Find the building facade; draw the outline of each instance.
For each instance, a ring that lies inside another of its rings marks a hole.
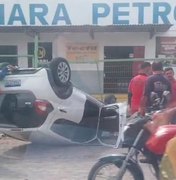
[[[70,61],[78,62],[77,64],[72,65],[73,77],[76,84],[82,86],[84,90],[92,93],[105,92],[113,92],[104,86],[108,80],[108,72],[105,77],[106,68],[108,64],[108,60],[146,58],[144,59],[161,58],[175,58],[176,54],[176,4],[174,0],[157,0],[159,1],[150,0],[143,2],[139,0],[123,0],[119,1],[111,0],[63,0],[59,1],[55,0],[36,1],[30,0],[26,1],[20,0],[16,1],[12,0],[1,0],[0,7],[0,61],[8,61],[13,64],[17,64],[21,67],[31,67],[34,65],[32,59],[38,57],[39,63],[44,63],[49,61],[55,57],[64,57]],[[99,71],[97,77],[97,68],[91,64],[79,64],[80,61],[99,61]],[[119,64],[112,65],[118,68]],[[128,78],[133,75],[132,71]],[[102,63],[105,59],[107,63]],[[117,72],[114,76],[119,76]],[[87,85],[83,85],[86,80]],[[128,84],[129,79],[126,80]]]

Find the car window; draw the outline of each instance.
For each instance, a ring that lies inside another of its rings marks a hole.
[[[43,123],[46,118],[46,116],[40,116],[37,112],[34,105],[35,103],[36,98],[35,97],[31,92],[23,92],[21,93],[7,93],[0,95],[0,105],[1,103],[0,115],[1,119],[0,120],[0,126],[9,125],[13,127],[14,126],[21,128],[28,128],[37,127]]]

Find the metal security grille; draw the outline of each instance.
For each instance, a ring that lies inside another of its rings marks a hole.
[[[126,100],[129,82],[138,72],[139,65],[144,61],[147,61],[152,63],[154,61],[162,61],[163,63],[164,68],[167,67],[173,67],[176,75],[176,59],[174,58],[170,58],[161,59],[157,58],[153,59],[144,59],[140,58],[134,59],[130,58],[132,59],[113,59],[99,60],[95,61],[91,60],[69,61],[69,62],[71,66],[72,73],[71,78],[74,85],[80,89],[90,94],[94,95],[102,100],[105,98],[103,97],[109,94],[113,94],[116,95],[117,99],[121,99]]]
[[[104,62],[104,93],[127,93],[128,86],[129,82],[131,79],[133,74],[133,70],[132,66],[133,62],[129,61],[121,62],[115,61],[113,61],[108,62]]]

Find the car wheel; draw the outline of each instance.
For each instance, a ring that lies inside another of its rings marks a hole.
[[[60,86],[64,86],[68,84],[70,82],[71,74],[71,70],[69,64],[66,59],[59,57],[60,58],[55,58],[51,61],[50,66],[51,71],[53,76],[54,82],[55,80],[56,85]]]

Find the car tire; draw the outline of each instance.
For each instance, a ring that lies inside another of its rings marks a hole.
[[[50,67],[52,74],[54,80],[57,86],[67,86],[69,84],[71,76],[71,71],[70,66],[67,60],[63,58],[59,57],[58,58],[54,58],[50,63]]]

